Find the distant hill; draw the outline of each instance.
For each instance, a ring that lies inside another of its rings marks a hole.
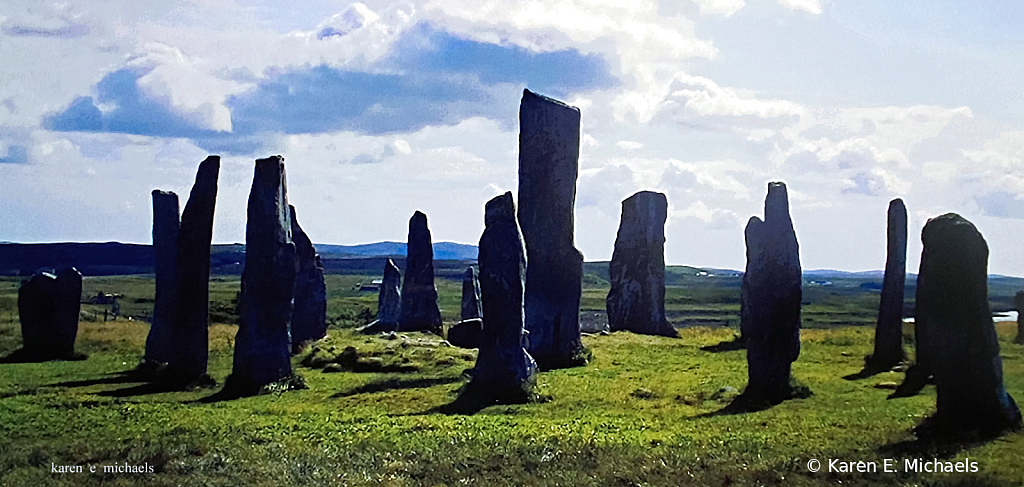
[[[407,252],[407,247],[405,242],[384,241],[373,243],[354,245],[340,245],[318,244],[314,245],[318,252],[325,256],[405,256]],[[477,247],[473,245],[463,244],[452,242],[438,242],[433,244],[434,258],[438,260],[476,260],[478,253]]]

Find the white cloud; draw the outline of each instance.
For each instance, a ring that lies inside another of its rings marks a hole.
[[[694,0],[698,7],[701,15],[707,15],[711,14],[720,15],[727,17],[731,15],[746,5],[744,0]]]
[[[822,13],[822,7],[819,0],[778,0],[778,3],[790,9],[797,10],[803,10],[816,15]]]

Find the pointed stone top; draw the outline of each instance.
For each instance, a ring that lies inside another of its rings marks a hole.
[[[665,194],[659,192],[651,191],[643,190],[645,191],[639,191],[624,200],[623,199],[623,204],[637,200],[652,198],[664,201],[667,206],[667,198]]]
[[[154,198],[161,197],[172,197],[177,198],[177,194],[172,191],[165,191],[157,189],[153,189],[151,193]]]
[[[900,198],[897,197],[890,201],[890,207],[896,206],[905,207],[904,201]]]
[[[257,159],[256,162],[259,163],[266,161],[275,161],[279,163],[283,164],[284,160],[284,157],[280,155],[275,155],[262,159]],[[210,156],[213,157],[218,157],[216,156]],[[219,156],[218,159],[219,161]]]
[[[485,224],[489,224],[500,221],[515,218],[515,206],[513,200],[512,193],[509,191],[501,195],[494,197],[485,204]]]
[[[576,107],[570,106],[564,102],[533,92],[528,89],[524,89],[521,104],[523,105],[537,103],[544,103],[551,104],[578,112],[581,111]]]
[[[787,188],[784,182],[768,182],[768,193],[765,202],[765,221],[768,222],[778,220],[790,220]]]

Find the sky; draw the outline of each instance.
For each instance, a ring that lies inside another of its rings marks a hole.
[[[955,211],[974,223],[989,243],[989,272],[1024,277],[1024,41],[1024,2],[919,0],[458,0],[277,2],[267,0],[36,2],[14,0],[0,5],[0,242],[109,241],[148,243],[151,239],[151,190],[176,191],[183,207],[199,164],[209,153],[223,156],[213,238],[216,243],[244,242],[247,198],[255,159],[277,154],[285,157],[289,198],[306,233],[317,243],[350,244],[406,239],[409,218],[417,209],[427,213],[434,241],[478,242],[486,200],[517,187],[518,106],[524,87],[581,109],[582,132],[576,202],[576,244],[588,261],[610,259],[623,200],[639,190],[662,191],[670,203],[665,251],[667,263],[737,269],[745,267],[743,227],[750,216],[761,215],[768,181],[786,182],[804,269],[872,270],[885,268],[886,211],[890,200],[900,196],[909,210],[908,271],[916,272],[921,253],[920,232],[928,218]]]

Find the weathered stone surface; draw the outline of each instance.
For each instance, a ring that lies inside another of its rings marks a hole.
[[[789,213],[787,190],[784,183],[773,182],[768,184],[768,194],[765,201],[765,221],[752,216],[745,230],[748,257],[747,270],[743,278],[742,320],[743,334],[746,338],[748,366],[748,385],[742,397],[746,400],[758,402],[776,403],[792,396],[793,392],[790,382],[791,363],[798,358],[800,350],[800,320],[802,292],[802,277],[797,239]]]
[[[922,232],[923,249],[917,283],[915,316],[917,355],[927,369],[933,372],[937,388],[937,411],[930,422],[943,432],[981,430],[989,433],[1020,424],[1021,413],[1005,389],[998,341],[989,306],[987,291],[987,271],[988,247],[983,237],[971,223],[957,214],[950,213],[928,220]]]
[[[479,284],[476,272],[473,267],[468,267],[464,275],[462,286],[461,317],[463,321],[482,317]]]
[[[208,360],[209,295],[210,254],[220,161],[219,156],[210,156],[199,165],[195,182],[182,214],[178,234],[176,268],[177,290],[174,297],[176,304],[171,332],[172,354],[168,364],[171,379],[187,383],[200,379],[206,375]]]
[[[408,237],[405,275],[401,293],[401,305],[398,331],[428,331],[440,333],[442,323],[438,303],[438,297],[434,281],[434,275],[432,243],[426,215],[417,210],[410,219]]]
[[[1024,343],[1024,291],[1018,291],[1015,296],[1015,307],[1018,313],[1017,319],[1018,331],[1017,335],[1015,339],[1015,343]]]
[[[82,287],[82,276],[75,268],[66,268],[55,274],[48,272],[38,272],[30,279],[22,283],[18,295],[18,306],[23,338],[23,348],[20,354],[25,361],[42,361],[56,359],[72,359],[74,355],[74,343],[77,336]]]
[[[525,348],[524,310],[523,305],[524,276],[527,262],[516,218],[511,191],[489,201],[485,207],[485,229],[479,243],[479,256],[481,295],[483,307],[483,327],[478,356],[471,381],[467,388],[467,393],[501,402],[522,402],[530,399],[535,381],[536,363]]]
[[[178,239],[180,222],[178,197],[175,193],[156,190],[152,190],[153,224],[152,234],[155,259],[155,294],[153,315],[146,343],[144,361],[155,364],[166,363],[171,360],[172,351],[171,336],[174,319],[174,313],[177,306],[176,296],[178,284],[177,268]]]
[[[520,108],[519,167],[519,202],[518,217],[530,265],[526,270],[525,305],[525,325],[529,335],[529,351],[543,370],[580,365],[586,363],[586,353],[580,338],[579,310],[582,288],[582,254],[574,247],[574,205],[578,167],[580,131],[580,113],[578,109],[552,99],[524,90]]]
[[[293,310],[291,325],[292,353],[299,353],[306,343],[324,338],[327,334],[326,309],[326,289],[322,262],[310,239],[298,224],[294,206],[289,205],[291,220],[292,239],[295,245],[296,259],[296,271]]]
[[[381,285],[379,290],[377,315],[375,320],[359,330],[363,333],[370,334],[382,332],[397,331],[401,308],[401,273],[390,257],[386,262]]]
[[[254,179],[248,202],[248,217],[246,229],[246,259],[242,277],[242,313],[235,342],[233,370],[228,384],[240,393],[253,393],[265,386],[284,380],[292,375],[290,359],[290,325],[296,271],[295,246],[292,240],[291,212],[288,208],[284,159],[280,155],[256,161]]]
[[[480,318],[470,318],[472,319],[463,320],[449,328],[447,334],[447,340],[451,345],[463,348],[479,348],[483,329],[483,320]]]
[[[887,256],[874,343],[874,351],[866,363],[866,369],[882,371],[890,369],[904,360],[905,356],[902,344],[902,324],[904,305],[904,293],[906,273],[907,231],[907,215],[904,203],[901,199],[897,198],[890,202],[888,212],[887,235]]]
[[[609,268],[611,288],[605,300],[610,328],[614,331],[626,330],[642,334],[677,337],[676,329],[665,318],[664,301],[665,293],[664,244],[665,240],[664,227],[667,217],[668,202],[664,194],[642,190],[623,201],[621,219]]]

